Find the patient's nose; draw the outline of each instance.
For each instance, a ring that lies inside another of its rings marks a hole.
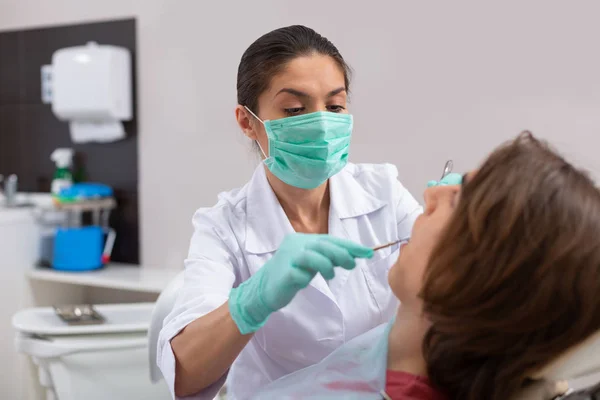
[[[459,190],[459,186],[453,185],[448,186],[434,186],[429,188],[425,190],[424,194],[425,210],[425,214],[430,214],[434,212],[439,205],[449,205],[453,204],[453,200]]]

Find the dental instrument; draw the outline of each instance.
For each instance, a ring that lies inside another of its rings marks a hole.
[[[441,185],[453,185],[460,184],[462,177],[458,174],[452,173],[453,167],[453,160],[448,160],[445,165],[440,181],[432,180],[427,183],[427,187],[433,187]]]
[[[441,180],[451,173],[453,169],[453,162],[452,160],[448,160],[445,165],[444,168],[443,173],[440,179]]]
[[[409,241],[410,237],[400,239],[389,243],[378,246],[373,248],[373,251],[377,251],[394,245],[400,243]],[[450,174],[452,172],[453,168],[453,162],[452,160],[448,160],[445,164],[442,175],[440,179],[440,181]]]
[[[376,251],[401,243],[409,241],[410,237],[406,237],[392,242],[375,247],[371,250]]]

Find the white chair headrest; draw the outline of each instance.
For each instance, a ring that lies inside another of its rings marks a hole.
[[[592,375],[600,371],[600,330],[579,344],[568,349],[550,363],[538,371],[529,376],[536,381],[531,384],[511,397],[511,400],[528,400],[551,399],[565,392],[569,387],[568,381],[573,380],[588,375]]]
[[[152,313],[148,336],[149,361],[150,367],[150,378],[153,383],[160,381],[163,376],[157,364],[157,348],[159,336],[164,320],[173,308],[179,291],[183,287],[184,277],[184,271],[180,271],[160,294],[156,302]]]
[[[547,381],[555,381],[568,380],[591,374],[600,371],[600,331],[598,331],[582,342],[570,348],[549,364],[532,375],[531,378],[536,379],[543,379]]]

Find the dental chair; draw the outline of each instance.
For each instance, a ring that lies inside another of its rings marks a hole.
[[[159,335],[162,328],[164,320],[174,307],[178,292],[183,287],[184,273],[182,270],[167,286],[158,297],[151,315],[150,327],[148,332],[149,348],[150,379],[155,384],[164,378],[157,364],[157,348]]]
[[[569,349],[548,365],[536,373],[532,374],[531,378],[535,382],[509,400],[548,400],[552,399],[569,400],[600,400],[600,330],[583,342]],[[150,328],[148,332],[149,348],[150,380],[155,384],[164,378],[156,362],[158,339],[164,320],[173,308],[179,291],[183,286],[184,272],[182,271],[174,278],[162,292],[157,300],[151,316]]]
[[[546,400],[550,399],[571,400],[600,400],[600,330],[583,342],[569,349],[548,365],[532,375],[531,379],[535,382],[510,400]]]
[[[181,271],[167,286],[160,294],[155,304],[151,317],[150,327],[148,333],[149,349],[148,353],[150,368],[150,379],[154,384],[159,382],[164,378],[157,364],[157,350],[159,335],[165,319],[172,310],[176,301],[178,292],[183,288],[184,276],[184,271]],[[217,394],[216,400],[223,398],[226,393],[226,388],[224,385]]]

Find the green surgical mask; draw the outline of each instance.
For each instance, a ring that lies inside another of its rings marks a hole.
[[[304,189],[312,189],[318,187],[345,167],[347,163],[353,124],[352,115],[329,112],[317,112],[273,120],[263,121],[247,107],[245,107],[254,117],[264,125],[268,140],[268,155],[260,148],[265,158],[264,163],[274,175],[282,181],[292,186]]]

